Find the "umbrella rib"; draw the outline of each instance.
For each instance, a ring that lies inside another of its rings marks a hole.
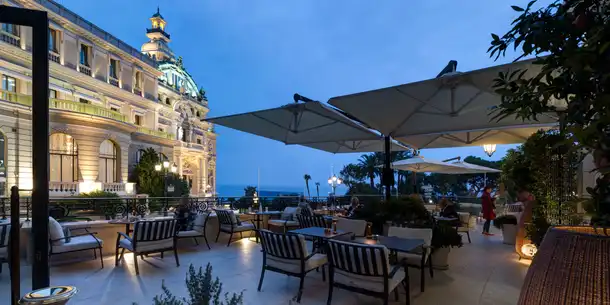
[[[483,93],[483,92],[484,91],[480,90],[472,97],[463,105],[454,113],[458,115],[464,110],[464,109]]]
[[[523,140],[527,140],[527,137],[522,137],[524,136],[519,135],[507,130],[499,130],[497,131],[502,132],[515,137]]]
[[[439,136],[449,140],[455,141],[459,143],[461,143],[468,144],[468,143],[457,137],[453,135],[449,134],[442,134]]]
[[[420,111],[423,107],[427,105],[442,112],[442,110],[428,104],[429,101],[433,98],[440,92],[440,88],[439,88],[425,101],[418,99],[397,88],[396,90],[400,93],[421,103],[416,109],[412,112],[402,121],[394,128],[394,132],[399,129],[414,115]]]
[[[417,148],[421,149],[424,148],[429,145],[433,142],[437,140],[438,139],[444,135],[440,134],[436,136],[432,139],[420,147]]]
[[[293,132],[290,129],[277,123],[260,116],[254,113],[251,114],[251,115],[266,122],[284,130]]]
[[[481,140],[485,138],[486,135],[492,131],[493,130],[487,130],[485,131],[478,136],[476,137],[471,141],[470,140],[468,144],[476,142]]]
[[[303,111],[308,111],[330,120],[334,123],[339,123],[347,126],[354,129],[360,129],[360,131],[370,133],[374,135],[375,134],[365,127],[363,127],[354,122],[350,119],[346,117],[344,119],[349,121],[351,124],[341,119],[333,118],[322,113],[307,108]],[[338,113],[337,114],[339,117],[343,116],[342,114]],[[329,110],[334,111],[331,107]],[[321,103],[320,105],[324,107]]]

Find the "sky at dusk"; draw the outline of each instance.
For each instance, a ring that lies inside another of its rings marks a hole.
[[[440,0],[414,1],[395,0],[378,1],[342,0],[257,1],[145,0],[111,0],[101,1],[59,0],[61,4],[138,49],[146,40],[145,29],[151,25],[149,19],[159,5],[161,13],[168,23],[166,30],[172,37],[170,45],[177,56],[183,56],[185,66],[196,82],[206,90],[210,108],[209,117],[226,115],[280,106],[292,102],[294,92],[325,103],[330,97],[433,78],[451,60],[458,60],[458,71],[468,71],[511,61],[512,56],[495,62],[485,54],[491,40],[490,33],[505,34],[516,15],[509,5],[526,5],[528,1],[517,0],[505,1],[475,0],[462,1]],[[334,165],[336,174],[343,165],[358,160],[359,154],[335,155],[298,146],[288,146],[271,140],[218,126],[217,177],[218,185],[256,185],[258,167],[260,171],[261,188],[292,187],[302,191],[304,173],[310,174],[313,182],[320,182],[324,187]],[[481,147],[422,150],[421,154],[427,158],[442,159],[471,155],[487,158]],[[500,146],[491,160],[500,159],[511,146]]]

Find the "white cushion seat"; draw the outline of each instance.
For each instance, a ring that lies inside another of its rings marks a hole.
[[[371,291],[380,292],[384,292],[384,278],[379,276],[367,276],[349,273],[341,270],[334,270],[334,282]],[[400,267],[400,269],[396,271],[392,277],[388,279],[388,285],[389,291],[393,291],[405,278],[404,268]],[[388,273],[391,273],[395,266],[389,265],[388,268]]]
[[[91,235],[82,235],[80,236],[75,236],[70,238],[70,242],[64,243],[60,245],[52,245],[52,249],[53,253],[60,253],[72,251],[91,249],[97,248],[103,245],[103,241],[100,239]]]
[[[133,248],[132,240],[126,238],[122,238],[119,243],[120,247],[124,248],[133,252],[144,252],[165,249],[173,248],[173,238],[153,241],[138,241],[136,244],[136,249]]]
[[[179,238],[182,237],[197,237],[202,235],[202,232],[194,229],[192,230],[182,231],[178,231],[177,235]]]
[[[284,226],[299,226],[299,222],[295,220],[290,220],[272,219],[274,220],[269,220],[268,223],[270,225],[279,226],[283,227]]]
[[[284,259],[272,256],[267,256],[267,265],[271,267],[277,268],[289,272],[296,273],[300,273],[301,269],[300,260],[296,259]],[[316,254],[311,257],[305,261],[305,272],[318,268],[322,266],[327,263],[327,256],[323,254]]]
[[[56,221],[53,217],[49,217],[48,229],[49,231],[49,237],[52,242],[53,245],[62,245],[65,243],[66,239],[64,239],[65,236],[64,231],[60,223]]]
[[[3,247],[1,248],[0,249],[0,259],[4,259],[8,258],[8,249],[7,247]]]
[[[338,218],[336,224],[337,230],[345,232],[349,232],[356,236],[361,237],[366,235],[367,221],[363,220],[343,218]]]
[[[251,223],[241,223],[241,225],[236,225],[232,226],[228,225],[221,225],[221,230],[227,231],[230,232],[232,228],[233,232],[241,232],[246,231],[255,230],[255,225]]]

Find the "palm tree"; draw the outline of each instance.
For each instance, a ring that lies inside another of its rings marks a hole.
[[[320,183],[318,182],[315,183],[316,187],[317,195],[318,199],[320,197],[319,193],[319,189]]]
[[[364,154],[359,159],[359,165],[366,174],[366,175],[369,178],[370,186],[375,189],[375,182],[374,180],[380,169],[376,167],[379,165],[379,160],[377,154]]]
[[[308,193],[308,197],[312,197],[310,195],[309,180],[311,180],[311,176],[307,174],[306,175],[305,173],[304,178],[306,184],[306,188]]]

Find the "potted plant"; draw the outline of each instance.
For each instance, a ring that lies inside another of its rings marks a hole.
[[[448,269],[448,256],[452,247],[462,247],[462,236],[457,231],[455,227],[448,222],[440,221],[435,224],[433,228],[433,233],[431,243],[433,250],[431,257],[433,268],[443,270]]]
[[[518,229],[518,222],[517,218],[513,215],[502,215],[493,220],[493,225],[497,228],[501,230],[503,235],[503,244],[514,245],[516,241],[516,237]]]
[[[193,264],[190,265],[186,280],[186,284],[189,294],[188,298],[183,297],[181,298],[174,296],[163,282],[162,287],[163,293],[154,297],[153,302],[154,305],[212,305],[243,305],[243,292],[238,294],[234,293],[229,297],[228,293],[222,294],[222,285],[218,278],[212,280],[212,266],[208,263],[204,272],[201,266],[197,272]],[[224,301],[221,300],[221,296],[224,296]]]

